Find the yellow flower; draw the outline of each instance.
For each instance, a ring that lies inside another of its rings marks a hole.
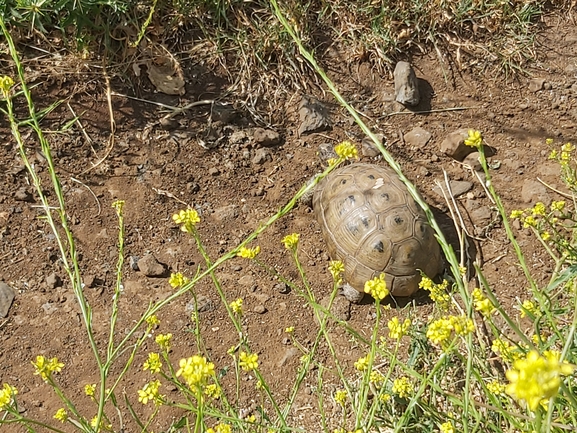
[[[237,256],[244,258],[250,259],[254,259],[260,252],[260,246],[255,246],[257,247],[251,248],[241,247],[238,253],[237,252]]]
[[[175,223],[181,225],[181,231],[189,233],[193,233],[195,229],[196,224],[201,221],[197,211],[193,209],[187,209],[185,210],[181,210],[176,214],[173,215],[172,218]]]
[[[451,298],[447,291],[448,285],[448,281],[446,280],[439,284],[434,283],[431,279],[424,275],[423,275],[419,283],[419,287],[429,292],[429,296],[432,301],[434,301],[439,308],[444,311],[448,310],[450,303]]]
[[[542,400],[552,398],[557,394],[561,381],[560,376],[572,374],[576,366],[563,362],[559,362],[559,357],[557,353],[551,352],[545,352],[542,357],[537,351],[533,350],[527,354],[526,359],[520,359],[514,362],[513,368],[506,372],[506,376],[510,383],[506,388],[506,393],[518,401],[526,403],[530,410],[534,411],[539,405]]]
[[[455,433],[455,429],[451,421],[447,421],[447,422],[441,424],[440,429],[440,433]]]
[[[146,318],[146,321],[149,327],[154,327],[160,324],[160,321],[156,315],[151,315]]]
[[[207,433],[231,433],[232,431],[231,426],[227,424],[221,423],[220,423],[216,425],[214,429],[211,428],[207,429]]]
[[[329,270],[332,276],[334,281],[338,284],[342,283],[342,279],[341,277],[345,270],[344,265],[342,261],[331,261],[329,265]]]
[[[171,287],[176,288],[181,287],[188,283],[190,281],[188,277],[184,276],[182,273],[178,272],[176,273],[171,273],[171,275],[169,279],[169,283]]]
[[[243,314],[242,306],[243,304],[243,299],[242,301],[241,297],[230,303],[230,307],[235,314],[239,315],[239,316]]]
[[[294,251],[297,247],[300,235],[296,233],[294,233],[284,237],[281,242],[283,243],[286,249]]]
[[[356,147],[351,142],[347,140],[340,143],[335,147],[335,151],[340,159],[346,159],[346,160],[358,158],[358,151]]]
[[[207,361],[204,357],[197,355],[186,359],[181,359],[179,362],[179,369],[176,374],[177,377],[182,376],[191,389],[204,386],[209,378],[214,376],[214,364]]]
[[[496,309],[490,300],[486,298],[480,288],[475,288],[472,293],[472,296],[474,303],[475,310],[480,312],[483,315],[487,317],[491,315]]]
[[[557,211],[562,212],[565,207],[566,202],[562,200],[560,201],[553,201],[551,204],[551,210],[552,212]]]
[[[0,410],[3,410],[13,402],[13,397],[18,393],[16,388],[4,382],[2,390],[1,388],[0,391]]]
[[[254,353],[250,354],[245,353],[247,352],[242,351],[239,355],[239,360],[240,360],[239,364],[242,369],[246,371],[250,371],[254,370],[258,368],[258,354]]]
[[[14,82],[12,78],[8,76],[3,76],[1,77],[0,78],[0,90],[4,96],[4,97],[8,97],[10,90],[14,84]]]
[[[398,317],[394,317],[388,321],[389,337],[393,339],[399,339],[406,335],[409,329],[411,324],[411,320],[409,318],[405,319],[403,323],[400,323]]]
[[[338,405],[344,406],[347,396],[347,391],[343,389],[342,389],[335,391],[334,397],[335,403],[336,401]]]
[[[98,430],[105,430],[112,431],[112,425],[110,424],[105,424],[105,422],[104,418],[101,418],[100,423]],[[92,427],[96,429],[98,420],[98,416],[94,416],[96,417],[93,417],[90,423]]]
[[[410,381],[408,377],[402,377],[394,380],[392,388],[392,392],[396,394],[401,398],[409,397],[413,391],[413,386]]]
[[[525,317],[529,314],[537,318],[542,316],[542,312],[540,310],[534,302],[530,300],[526,300],[522,303],[520,316],[523,318]]]
[[[535,227],[537,226],[537,221],[531,214],[523,219],[523,226],[524,228]]]
[[[429,324],[426,336],[435,344],[439,344],[444,347],[445,347],[453,332],[457,335],[464,336],[474,331],[474,324],[472,319],[462,316],[445,316]]]
[[[532,214],[538,216],[544,216],[546,213],[546,209],[545,205],[541,202],[537,202],[539,203],[536,203],[532,210]]]
[[[507,341],[502,339],[497,339],[492,341],[492,349],[495,353],[500,355],[502,359],[508,362],[512,362],[521,358],[521,353]]]
[[[364,292],[369,294],[375,299],[383,300],[389,293],[389,291],[386,286],[385,278],[385,274],[381,274],[373,279],[366,282],[364,288]]]
[[[542,232],[540,235],[543,240],[543,241],[547,241],[551,238],[551,234],[547,231]]]
[[[294,333],[295,328],[292,326],[288,327],[285,330],[285,332],[290,334]]]
[[[466,140],[465,138],[464,144],[471,147],[477,147],[477,148],[481,147],[482,143],[482,136],[480,131],[474,130],[472,130],[472,129],[468,131],[468,136]]]
[[[54,414],[53,418],[60,421],[64,423],[65,422],[68,420],[68,416],[67,411],[63,408],[61,408],[57,410],[58,411]]]
[[[53,358],[48,361],[44,356],[40,355],[36,357],[36,362],[33,361],[32,364],[35,368],[35,375],[40,375],[44,381],[48,380],[51,376],[53,372],[60,372],[64,366],[64,364],[59,362],[57,358]]]
[[[553,144],[554,140],[553,138],[547,138],[546,140],[546,144],[550,146],[551,145]]]
[[[125,201],[123,200],[117,200],[113,202],[111,206],[114,208],[118,216],[121,216],[122,214],[123,208],[125,204]]]
[[[170,347],[170,343],[172,336],[171,332],[167,334],[158,334],[155,339],[155,341],[163,351],[168,352],[168,351]]]
[[[391,395],[387,393],[384,393],[379,396],[379,400],[383,403],[386,403],[390,401],[391,399]]]
[[[374,371],[371,371],[369,379],[370,383],[372,383],[377,386],[381,386],[383,383],[385,379],[384,375],[378,371],[376,370],[372,370]]]
[[[144,371],[148,370],[152,373],[159,373],[162,366],[162,362],[161,364],[159,353],[149,353],[147,361],[145,361],[143,365],[143,369]]]
[[[504,393],[506,386],[498,381],[499,380],[492,380],[492,381],[486,384],[487,390],[493,394],[498,395],[499,395]]]
[[[453,330],[457,335],[464,336],[473,332],[475,330],[473,320],[464,316],[450,316],[449,319]]]
[[[369,362],[369,357],[367,356],[359,358],[354,364],[354,367],[359,371],[363,372],[364,371],[368,368]]]
[[[216,384],[210,384],[206,386],[204,391],[205,395],[206,395],[214,399],[219,399],[222,393],[222,389]]]
[[[139,398],[138,401],[146,405],[149,401],[153,401],[157,405],[163,404],[162,403],[164,396],[159,394],[160,382],[159,380],[155,380],[144,385],[143,389],[139,390],[138,391]]]
[[[247,416],[245,419],[246,422],[250,423],[254,423],[256,422],[256,418],[254,414],[250,414],[252,415]]]
[[[523,211],[521,210],[513,210],[511,213],[510,218],[513,219],[518,219],[522,217],[523,215]]]
[[[327,161],[328,166],[332,166],[337,164],[340,160],[339,158],[329,158]]]
[[[84,391],[87,396],[95,396],[96,384],[86,384],[84,387]]]

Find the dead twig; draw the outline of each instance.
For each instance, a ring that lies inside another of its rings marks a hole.
[[[93,191],[87,185],[82,182],[78,180],[73,177],[69,178],[73,181],[78,183],[83,186],[91,193],[95,200],[97,204],[98,208],[98,212],[97,216],[99,216],[101,213],[101,206],[99,201],[97,197]]]

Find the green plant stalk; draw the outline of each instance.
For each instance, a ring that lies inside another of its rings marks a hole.
[[[118,219],[118,257],[116,269],[116,281],[113,298],[112,311],[110,321],[110,325],[109,338],[107,352],[107,359],[110,359],[112,353],[113,353],[115,329],[118,315],[118,305],[122,290],[122,278],[124,259],[124,240],[125,234],[123,210],[123,202],[118,201],[112,206],[115,208]]]
[[[313,56],[304,46],[296,32],[284,16],[276,0],[270,0],[274,14],[298,47],[300,53],[310,64],[314,70],[323,80],[331,93],[335,98],[349,113],[354,119],[357,124],[366,135],[371,138],[374,144],[379,150],[387,162],[406,186],[411,195],[424,211],[430,224],[436,232],[436,236],[450,264],[453,274],[458,285],[459,291],[464,299],[468,297],[466,288],[458,276],[460,275],[459,262],[452,247],[446,240],[444,235],[435,219],[429,206],[422,198],[413,184],[406,178],[399,165],[390,154],[382,145],[376,136],[363,121],[356,111],[341,95],[332,81],[318,64]]]

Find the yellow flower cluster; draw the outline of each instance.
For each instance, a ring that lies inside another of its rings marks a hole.
[[[255,246],[257,247],[251,248],[241,247],[238,253],[237,252],[237,256],[244,258],[250,259],[254,259],[260,252],[261,251],[260,246]]]
[[[480,131],[472,129],[468,130],[468,135],[467,139],[464,140],[464,144],[471,147],[474,147],[478,148],[482,146],[482,135]]]
[[[451,421],[447,421],[447,422],[441,424],[440,427],[440,433],[455,433],[455,429],[452,422]]]
[[[0,391],[0,410],[3,410],[13,402],[13,397],[18,393],[16,388],[4,382],[2,390],[1,388]]]
[[[54,414],[53,418],[60,421],[64,423],[65,422],[68,420],[68,416],[67,411],[63,408],[61,408],[57,410],[58,411]]]
[[[520,316],[523,318],[529,315],[534,316],[532,317],[538,318],[542,316],[542,313],[538,306],[531,300],[524,300],[521,306],[521,312]]]
[[[209,397],[215,399],[219,399],[222,393],[222,389],[216,384],[210,384],[205,387],[204,393]]]
[[[152,373],[159,373],[162,366],[162,364],[160,360],[160,355],[157,353],[152,352],[154,353],[149,353],[148,358],[144,363],[143,365],[143,369],[144,371],[148,370]]]
[[[234,313],[240,316],[243,314],[242,305],[243,307],[243,299],[242,301],[241,297],[230,303],[230,307]]]
[[[51,377],[52,373],[61,371],[65,364],[58,362],[58,358],[53,358],[49,360],[43,356],[41,355],[36,357],[36,362],[32,361],[32,364],[35,368],[35,375],[40,375],[43,380],[47,381]]]
[[[95,395],[96,385],[97,384],[86,384],[84,387],[85,396],[86,395],[92,397]]]
[[[400,321],[399,321],[398,317],[394,317],[388,321],[389,335],[390,338],[399,340],[405,335],[406,335],[411,325],[411,320],[407,317],[401,325]]]
[[[497,380],[492,380],[492,381],[486,384],[487,390],[493,394],[498,395],[500,395],[504,393],[506,386]]]
[[[281,242],[283,243],[286,249],[290,250],[295,251],[297,247],[300,235],[298,233],[294,233],[284,237]]]
[[[398,378],[393,381],[392,392],[396,394],[401,398],[405,398],[410,396],[413,392],[414,388],[410,381],[408,377],[404,376],[405,377]]]
[[[160,323],[160,321],[156,315],[151,315],[146,318],[146,321],[149,327],[152,328],[159,325]]]
[[[358,158],[358,151],[354,144],[347,140],[340,143],[335,147],[335,151],[339,158],[339,159],[344,160],[354,159]]]
[[[429,325],[426,335],[434,344],[438,344],[445,347],[451,338],[453,333],[459,336],[464,336],[474,331],[474,325],[473,321],[465,316],[445,316],[433,322]]]
[[[506,372],[506,376],[510,383],[506,388],[506,393],[518,401],[526,403],[530,410],[534,411],[544,399],[548,399],[553,397],[557,394],[561,381],[561,376],[572,374],[576,366],[564,362],[560,362],[560,356],[558,352],[548,351],[541,355],[536,351],[532,350],[527,354],[526,358],[517,360],[513,363],[513,368]]]
[[[511,345],[508,341],[501,339],[497,339],[492,341],[492,350],[497,354],[505,361],[510,363],[515,361],[521,358],[522,354],[519,349]]]
[[[10,90],[14,84],[14,82],[12,78],[8,76],[3,76],[1,77],[0,78],[0,90],[5,98],[7,98],[9,94]]]
[[[336,403],[342,406],[345,404],[347,396],[347,391],[343,389],[339,389],[341,390],[337,390],[334,395],[334,399]]]
[[[385,298],[389,293],[387,286],[386,288],[385,275],[381,274],[373,279],[366,282],[364,288],[364,292],[369,294],[375,299],[381,300]]]
[[[484,316],[488,317],[496,311],[496,309],[490,300],[485,296],[480,288],[475,288],[472,293],[472,296],[475,310],[480,312]]]
[[[168,352],[170,348],[170,342],[172,338],[172,333],[167,333],[169,334],[160,334],[156,336],[155,341],[159,346],[162,351]]]
[[[206,433],[231,433],[232,429],[230,425],[228,424],[222,423],[218,423],[214,428],[210,428],[206,430]]]
[[[344,265],[342,261],[331,261],[329,265],[329,270],[332,276],[334,281],[337,285],[342,283],[342,274],[344,273],[345,269]]]
[[[194,356],[186,359],[181,359],[179,363],[179,369],[176,374],[177,377],[182,376],[192,390],[203,387],[210,378],[214,376],[214,364],[208,361],[203,357],[195,354]]]
[[[159,391],[160,385],[160,380],[155,380],[144,385],[142,389],[138,391],[139,399],[138,397],[138,401],[146,405],[149,401],[151,401],[158,405],[162,404],[164,396],[160,395]]]
[[[249,354],[243,351],[239,355],[239,364],[242,369],[246,371],[250,371],[258,369],[258,354],[255,353]]]
[[[180,210],[178,213],[173,215],[172,218],[175,223],[181,226],[181,231],[189,233],[193,233],[195,229],[196,224],[200,222],[200,218],[197,211],[191,208],[184,210]]]
[[[380,372],[377,370],[372,370],[370,374],[369,381],[376,386],[379,387],[383,384],[385,380],[385,376]]]
[[[369,356],[359,358],[356,362],[355,360],[354,367],[359,371],[361,372],[366,371],[369,365]]]
[[[450,305],[451,298],[447,291],[448,287],[448,281],[446,280],[439,284],[434,283],[431,279],[424,275],[423,275],[419,284],[419,287],[429,292],[429,296],[432,301],[443,311],[447,311]]]
[[[187,284],[190,280],[190,279],[179,272],[175,273],[171,273],[171,275],[169,279],[169,283],[171,287],[176,288],[181,287]]]

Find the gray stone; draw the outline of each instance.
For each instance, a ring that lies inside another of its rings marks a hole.
[[[165,276],[167,270],[165,266],[156,259],[153,254],[147,254],[138,261],[138,268],[145,276],[150,277],[161,277]]]
[[[363,156],[368,157],[375,157],[382,154],[381,153],[373,141],[370,137],[365,137],[361,143],[361,152]],[[384,134],[376,134],[380,144],[382,144],[384,139]]]
[[[27,187],[20,187],[14,194],[14,199],[18,201],[29,202],[33,202],[34,200],[32,194],[28,191]]]
[[[267,161],[271,161],[272,159],[270,151],[266,148],[259,148],[257,149],[256,149],[254,157],[252,159],[252,163],[256,165],[260,165],[265,163]]]
[[[59,276],[56,273],[52,273],[46,277],[45,280],[48,289],[55,289],[56,287],[60,287],[62,286],[62,282]]]
[[[464,158],[462,162],[467,165],[471,167],[473,170],[478,171],[483,171],[482,166],[479,160],[480,155],[477,151],[471,153]]]
[[[326,162],[333,158],[338,158],[338,156],[335,150],[335,146],[331,143],[321,143],[318,148],[317,154],[318,156],[321,161]]]
[[[283,282],[281,282],[276,284],[275,283],[274,290],[282,294],[288,294],[290,291],[290,286]]]
[[[58,309],[57,305],[55,303],[47,302],[41,306],[45,313],[45,314],[50,315],[57,311]]]
[[[6,317],[10,308],[15,297],[15,291],[7,284],[3,282],[0,282],[0,317],[2,318]]]
[[[524,164],[520,159],[516,158],[515,159],[511,158],[507,158],[502,161],[504,166],[512,170],[517,170],[525,166],[524,165]]]
[[[416,127],[404,135],[404,140],[406,144],[419,148],[424,148],[431,138],[432,134],[426,130],[420,127]]]
[[[253,138],[256,144],[260,146],[269,147],[275,146],[281,143],[281,138],[280,134],[276,131],[271,129],[256,128],[253,134]]]
[[[492,219],[492,214],[491,209],[487,206],[482,204],[478,201],[473,199],[466,199],[465,206],[474,225],[483,227],[487,225]]]
[[[471,182],[466,181],[462,181],[450,180],[449,183],[452,197],[458,197],[472,189],[473,185]],[[444,182],[440,185],[442,185],[442,189],[437,185],[433,186],[433,191],[439,195],[444,198],[443,189],[448,197],[449,193]]]
[[[533,78],[528,82],[528,87],[529,91],[534,92],[535,92],[539,91],[543,89],[545,83],[545,79],[543,78]]]
[[[234,219],[238,217],[238,205],[230,204],[216,208],[213,215],[216,220],[219,221],[229,220]]]
[[[521,197],[522,201],[526,203],[530,203],[534,204],[538,202],[541,202],[548,206],[551,204],[551,198],[549,195],[546,187],[538,181],[530,179],[524,181],[521,192]]]
[[[203,295],[196,295],[196,304],[194,299],[187,303],[185,307],[185,311],[187,315],[191,315],[195,310],[199,313],[209,312],[215,310],[216,308],[214,304],[211,299]]]
[[[341,296],[336,296],[333,301],[330,311],[333,316],[337,319],[342,321],[346,321],[350,319],[350,303],[345,297]],[[327,296],[318,303],[324,308],[328,309],[329,304],[331,296]]]
[[[416,75],[413,69],[409,63],[401,61],[397,63],[394,71],[395,93],[395,97],[396,101],[405,105],[413,106],[418,105],[420,98],[420,94]]]
[[[445,154],[453,158],[458,161],[462,161],[466,156],[475,151],[475,148],[465,145],[464,141],[468,136],[468,129],[460,129],[449,134],[443,141],[440,146],[440,150]]]
[[[303,98],[299,106],[299,111],[298,111],[301,124],[300,124],[298,132],[299,136],[306,134],[328,130],[332,128],[332,124],[330,120],[328,109],[316,99],[304,97]]]
[[[286,363],[290,359],[295,357],[300,353],[298,349],[294,347],[291,347],[287,348],[284,354],[277,363],[277,367],[283,367]]]
[[[255,306],[253,310],[255,313],[259,314],[263,314],[267,312],[267,310],[265,306],[261,304]]]
[[[255,281],[254,280],[253,276],[249,275],[245,275],[239,279],[238,282],[241,285],[247,287],[251,287],[253,286]]]

